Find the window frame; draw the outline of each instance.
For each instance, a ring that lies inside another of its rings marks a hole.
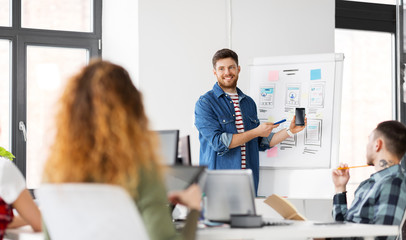
[[[336,0],[336,4],[335,27],[338,28],[360,30],[378,31],[383,32],[388,32],[396,34],[396,6],[394,5],[371,3],[350,1],[340,0]]]
[[[22,133],[19,129],[19,122],[22,121],[26,125],[26,129],[30,129],[27,125],[27,81],[26,77],[27,69],[27,46],[41,46],[52,47],[75,48],[87,49],[89,53],[89,58],[101,57],[102,53],[101,38],[102,40],[102,0],[93,0],[92,5],[92,32],[80,32],[55,30],[21,28],[21,20],[22,16],[21,9],[21,0],[13,0],[11,7],[12,23],[10,27],[0,27],[0,39],[10,40],[11,48],[10,56],[11,90],[11,127],[10,135],[11,141],[11,150],[16,157],[14,161],[17,166],[26,178],[26,151],[27,147]]]
[[[402,88],[404,83],[405,72],[404,74],[406,54],[403,47],[404,42],[403,25],[403,1],[399,1],[402,3],[396,5],[349,1],[341,0],[336,0],[335,19],[335,28],[384,32],[393,33],[395,37],[393,56],[393,71],[394,75],[393,84],[393,107],[392,105],[394,119],[406,124],[406,104],[403,100],[403,93]],[[402,163],[406,168],[406,156],[404,156]]]

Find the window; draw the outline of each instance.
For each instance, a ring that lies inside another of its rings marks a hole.
[[[340,161],[348,163],[351,166],[366,165],[366,146],[370,132],[374,129],[379,122],[387,120],[393,119],[392,103],[393,93],[392,54],[393,34],[389,33],[366,31],[336,29],[335,34],[336,52],[345,54],[342,90],[341,110],[340,146],[339,157]],[[352,196],[359,183],[369,177],[375,170],[373,167],[352,169],[350,181],[348,185],[348,196]]]
[[[394,5],[396,4],[396,0],[357,0],[355,1],[357,2],[375,3],[384,4],[390,4]],[[354,1],[356,0],[348,0],[349,1]]]
[[[396,27],[395,16],[395,6],[347,1],[336,1],[335,52],[345,54],[342,90],[340,140],[339,160],[353,166],[366,165],[366,147],[369,135],[379,122],[394,119],[396,115],[395,107],[395,81],[396,77],[394,69],[396,65],[395,48],[395,31]],[[367,168],[357,168],[350,170],[351,177],[347,189],[348,202],[352,203],[354,192],[360,183],[376,171],[372,166]]]
[[[53,141],[54,129],[53,121],[55,117],[57,107],[56,104],[64,89],[67,80],[73,72],[86,64],[89,52],[85,49],[63,48],[52,47],[28,46],[27,49],[27,126],[31,126],[27,132],[27,159],[26,157],[27,173],[26,178],[30,187],[35,187],[40,185],[42,173],[42,168],[48,156],[48,150]]]
[[[16,157],[15,162],[21,171],[26,176],[28,188],[37,188],[41,180],[43,163],[47,159],[49,147],[52,142],[55,130],[53,126],[55,104],[65,85],[66,80],[91,58],[101,56],[101,10],[102,0],[75,0],[63,1],[41,0],[32,1],[26,0],[6,1],[0,0],[1,4],[11,3],[7,11],[2,7],[0,11],[0,53],[0,66],[2,70],[0,74],[0,105],[2,113],[7,113],[0,115],[0,122],[2,130],[0,137],[0,144],[11,150]],[[3,16],[12,16],[10,23],[3,19]]]
[[[9,65],[10,57],[10,40],[0,40],[0,146],[1,146],[8,150],[10,149],[10,112],[11,114],[10,107],[10,101],[11,93],[10,95],[11,90],[10,85],[11,87],[10,80],[10,63]]]
[[[1,5],[0,12],[0,26],[10,26],[10,0],[0,0],[0,7]]]
[[[21,19],[23,28],[43,29],[54,30],[77,31],[84,32],[92,32],[91,9],[91,0],[70,0],[66,1],[44,0],[22,0],[22,12]]]

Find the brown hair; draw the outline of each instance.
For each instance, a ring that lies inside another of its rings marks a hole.
[[[377,126],[376,130],[375,139],[379,136],[383,136],[387,150],[396,156],[401,160],[406,151],[406,127],[403,123],[396,121],[390,120],[392,121],[388,121],[382,122]]]
[[[213,68],[215,69],[216,68],[216,64],[218,60],[228,58],[232,58],[236,63],[238,67],[238,55],[233,51],[229,49],[223,48],[225,49],[218,50],[214,55],[212,59]]]
[[[93,60],[76,75],[71,78],[60,101],[60,107],[56,123],[57,132],[44,172],[45,181],[56,183],[69,182],[93,182],[117,184],[122,186],[135,196],[140,169],[147,169],[160,172],[158,157],[155,152],[158,137],[148,128],[148,120],[145,114],[141,94],[134,86],[128,73],[124,68],[106,61],[98,60]]]

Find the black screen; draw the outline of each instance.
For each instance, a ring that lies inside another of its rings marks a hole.
[[[295,114],[296,116],[295,125],[300,126],[304,126],[305,124],[305,108],[296,108],[296,112]]]

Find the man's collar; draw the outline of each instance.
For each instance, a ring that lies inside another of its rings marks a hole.
[[[224,94],[225,94],[225,93],[221,87],[219,86],[217,82],[216,82],[213,87],[213,91],[214,91],[216,97],[218,98]],[[238,95],[241,99],[245,97],[245,95],[238,87],[236,88],[237,92]]]
[[[399,164],[396,164],[389,167],[379,171],[371,175],[371,179],[373,179],[377,182],[381,180],[383,178],[388,175],[392,175],[396,174],[399,170],[400,166]]]

